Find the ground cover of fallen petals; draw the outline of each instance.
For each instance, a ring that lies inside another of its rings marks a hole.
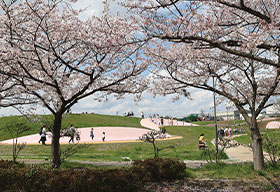
[[[249,180],[238,180],[216,179],[188,179],[177,181],[170,182],[150,183],[145,186],[145,191],[158,192],[214,192],[258,192],[269,191],[273,192],[276,191],[280,191],[280,183],[279,178],[273,181],[269,181],[265,179]]]

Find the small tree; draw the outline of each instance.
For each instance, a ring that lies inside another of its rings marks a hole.
[[[222,153],[224,150],[225,149],[239,146],[239,143],[233,139],[229,137],[222,137],[224,138],[219,138],[218,143],[219,146],[221,147],[220,150]]]
[[[67,158],[68,158],[72,156],[78,152],[78,151],[82,149],[87,148],[91,145],[87,144],[80,144],[76,143],[76,144],[68,146],[63,152],[62,150],[60,156],[62,164]]]
[[[11,138],[12,136],[13,144],[12,151],[13,157],[13,161],[16,161],[17,158],[20,152],[20,151],[24,149],[26,145],[26,142],[21,143],[18,143],[18,137],[23,133],[29,130],[30,128],[25,125],[24,123],[20,122],[14,122],[7,125],[6,126],[9,131]]]
[[[273,164],[275,164],[279,162],[280,149],[279,134],[279,130],[278,133],[270,134],[272,135],[267,134],[263,136],[263,146],[265,150],[266,150],[269,155],[270,161]]]
[[[159,156],[159,152],[164,149],[171,148],[174,150],[175,150],[175,147],[173,146],[166,146],[168,147],[158,148],[156,145],[156,139],[162,139],[166,138],[166,131],[163,127],[162,129],[158,131],[154,130],[142,135],[139,139],[145,142],[147,142],[152,143],[154,151],[154,158],[158,158]]]

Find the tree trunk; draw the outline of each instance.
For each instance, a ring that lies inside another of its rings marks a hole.
[[[155,154],[154,158],[158,158],[158,153],[155,143],[155,138],[152,143],[153,144],[154,152],[154,156]]]
[[[52,141],[52,167],[55,168],[59,168],[61,164],[60,153],[60,145],[59,141],[60,137],[60,133],[62,120],[62,114],[60,113],[56,113],[55,116],[53,127],[52,134],[53,134]]]
[[[250,127],[252,140],[253,142],[252,148],[253,150],[253,154],[254,170],[260,170],[264,169],[264,160],[262,144],[262,138],[260,134],[256,119],[252,119],[252,123]]]

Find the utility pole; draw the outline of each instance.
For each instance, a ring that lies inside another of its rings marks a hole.
[[[217,125],[216,110],[216,103],[215,94],[217,93],[213,92],[214,102],[214,122],[215,138],[215,145],[216,149],[215,152],[215,160],[217,164],[218,158],[218,138],[217,129]],[[213,83],[213,88],[215,89],[214,75],[213,77],[212,75]]]

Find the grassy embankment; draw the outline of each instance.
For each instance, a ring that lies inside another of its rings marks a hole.
[[[261,121],[259,122],[258,123],[258,127],[259,125],[260,132],[262,136],[269,135],[267,136],[272,136],[276,134],[280,135],[279,129],[266,129],[266,126],[268,122],[271,122],[269,121]],[[247,145],[252,143],[252,141],[250,137],[250,130],[249,132],[248,127],[245,127],[245,132],[248,134],[243,136],[237,137],[236,136],[235,140],[242,144]],[[272,120],[274,121],[278,121],[280,119],[274,119],[276,120]]]
[[[69,128],[71,124],[74,124],[76,128],[91,127],[103,127],[101,126],[110,127],[117,126],[143,128],[140,124],[139,118],[133,117],[113,116],[109,115],[91,114],[71,114],[64,117],[62,123],[62,128],[64,129]],[[12,138],[7,128],[7,124],[8,125],[21,122],[25,124],[30,129],[19,135],[22,136],[39,133],[42,122],[52,122],[52,116],[48,115],[39,116],[42,120],[40,122],[30,122],[22,116],[18,116],[4,117],[0,118],[0,141]]]
[[[71,162],[68,160],[91,161],[123,161],[122,157],[128,157],[134,160],[139,159],[144,159],[153,157],[153,152],[152,145],[148,143],[129,143],[109,144],[104,144],[89,145],[89,147],[79,150],[76,154],[69,158],[63,163],[62,167],[66,168],[77,167],[81,167],[96,168],[96,166],[88,164],[89,165]],[[214,138],[214,134],[213,127],[208,126],[190,127],[177,127],[166,127],[168,133],[174,135],[179,135],[184,137],[182,139],[165,141],[161,141],[157,143],[158,147],[165,147],[169,145],[173,145],[176,146],[176,152],[169,148],[160,152],[160,156],[164,158],[177,158],[182,160],[189,159],[200,159],[200,154],[201,154],[197,148],[197,140],[200,133],[204,133],[209,145],[209,141]],[[274,167],[267,165],[266,170],[262,171],[253,171],[253,164],[234,164],[230,165],[224,164],[211,164],[207,165],[203,165],[202,168],[192,169],[187,169],[188,176],[195,178],[216,178],[246,180],[264,180],[265,178],[280,177],[280,167],[278,166]],[[70,115],[63,123],[64,127],[68,127],[70,123],[74,123],[77,127],[100,126],[118,126],[141,127],[137,118],[132,118],[83,114],[85,115]],[[40,160],[45,159],[49,160],[51,155],[51,146],[28,145],[20,154],[19,159],[27,159]],[[11,146],[0,145],[0,158],[5,159],[11,159]],[[37,133],[39,124],[32,124],[34,129],[30,130],[30,133]],[[11,117],[5,118],[5,122],[18,120],[19,117]],[[0,122],[0,130],[3,134],[3,121]],[[271,189],[271,185],[266,185],[263,189]],[[69,145],[62,145],[62,150],[65,150]],[[211,122],[203,122],[207,124],[211,124]],[[210,145],[211,148],[214,148]]]
[[[154,154],[152,144],[148,143],[139,142],[135,143],[107,143],[90,145],[86,148],[81,149],[66,160],[91,161],[123,161],[123,157],[128,157],[133,160],[145,159],[153,157]],[[189,159],[190,160],[198,160],[202,158],[197,146],[198,138],[201,133],[205,134],[209,147],[213,149],[213,146],[209,143],[214,137],[213,127],[206,126],[192,127],[172,127],[166,127],[168,133],[172,135],[182,136],[182,139],[163,141],[156,142],[159,149],[169,146],[174,146],[177,150],[167,149],[160,151],[160,157],[165,158],[177,158],[181,160]],[[115,116],[109,116],[93,114],[82,114],[80,115],[69,115],[63,121],[63,127],[68,127],[72,123],[77,127],[111,126],[137,127],[141,127],[139,118],[134,118]],[[27,145],[24,150],[20,152],[19,159],[51,159],[51,146]],[[1,140],[8,139],[9,135],[4,125],[11,121],[26,121],[18,117],[6,117],[1,120],[0,126]],[[11,159],[12,146],[0,145],[0,158],[5,159]],[[31,123],[26,124],[32,128],[24,135],[38,133],[40,128],[39,124]],[[68,149],[69,145],[61,145],[62,150]]]

